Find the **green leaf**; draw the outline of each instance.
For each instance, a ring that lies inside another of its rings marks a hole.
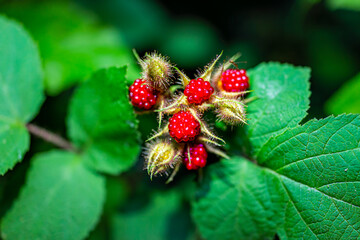
[[[26,129],[25,124],[35,116],[41,105],[44,99],[43,93],[41,64],[37,48],[28,33],[17,23],[0,15],[0,30],[1,34],[0,43],[0,134],[0,174],[2,175],[14,166],[17,162],[21,161],[24,154],[29,149],[29,135]]]
[[[0,174],[2,175],[6,173],[10,169],[14,167],[16,163],[21,161],[25,153],[29,148],[30,138],[29,134],[24,126],[22,125],[3,122],[2,123],[0,119]]]
[[[140,150],[139,138],[139,134],[137,130],[137,121],[132,106],[129,102],[128,97],[128,89],[125,83],[126,66],[121,68],[114,68],[104,69],[97,72],[87,81],[80,85],[74,95],[70,104],[69,115],[67,121],[69,129],[69,135],[76,145],[84,150],[84,161],[91,167],[99,171],[112,174],[117,174],[128,169],[136,160]]]
[[[296,126],[306,115],[309,107],[309,98],[310,94],[309,87],[310,69],[303,67],[295,67],[288,64],[272,63],[263,63],[249,71],[250,84],[252,92],[248,97],[257,99],[250,103],[247,109],[249,119],[248,124],[245,128],[246,134],[249,139],[252,148],[251,152],[253,156],[265,142],[273,136],[279,133],[288,127]]]
[[[281,239],[360,239],[360,200],[358,192],[360,191],[360,115],[342,115],[319,120],[314,120],[285,131],[279,135],[272,137],[260,150],[257,161],[261,166],[256,166],[242,159],[225,160],[210,167],[205,182],[201,187],[199,198],[193,205],[193,216],[201,232],[206,239],[238,239],[262,239],[271,237],[276,230]]]
[[[258,239],[272,239],[283,220],[285,203],[281,182],[277,176],[265,170],[242,158],[236,157],[229,160],[224,160],[211,166],[206,173],[206,178],[199,192],[198,200],[193,203],[193,217],[200,231],[205,239],[249,239],[253,240]]]
[[[328,101],[326,105],[327,112],[334,114],[349,113],[360,113],[360,74],[356,76],[348,82],[343,85]]]
[[[88,170],[82,163],[80,157],[68,152],[52,151],[38,155],[34,158],[29,172],[27,177],[27,181],[21,192],[19,197],[14,204],[3,220],[2,225],[2,237],[9,240],[16,239],[48,239],[57,240],[64,239],[68,240],[85,238],[89,232],[95,225],[100,216],[105,194],[105,183],[104,178]]]
[[[274,176],[278,176],[281,180],[288,198],[285,215],[285,224],[279,233],[281,238],[288,239],[360,239],[360,200],[359,196],[360,186],[360,115],[342,115],[337,117],[329,117],[325,119],[311,121],[303,125],[286,131],[280,135],[273,138],[262,148],[259,154],[258,162],[271,170]]]
[[[129,73],[129,77],[132,81],[139,76],[139,70],[130,48],[125,44],[120,33],[114,28],[106,27],[99,24],[99,20],[91,13],[71,2],[50,2],[46,1],[41,3],[18,3],[14,2],[5,6],[3,10],[10,16],[17,18],[27,27],[39,44],[41,54],[44,63],[45,77],[45,88],[48,94],[55,95],[81,81],[88,77],[95,70],[106,67],[128,65]]]
[[[328,7],[334,10],[339,9],[355,10],[360,11],[360,1],[356,0],[327,0],[327,3]]]
[[[189,239],[192,235],[190,220],[190,216],[187,215],[188,210],[183,208],[181,196],[173,190],[172,192],[162,193],[155,193],[152,197],[150,202],[147,202],[147,206],[128,212],[124,212],[114,215],[112,219],[112,232],[113,234],[112,239],[130,240],[136,239],[157,240],[164,240],[168,239],[177,240],[182,240]]]

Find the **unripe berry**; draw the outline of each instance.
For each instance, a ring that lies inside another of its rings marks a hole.
[[[168,60],[164,57],[159,54],[155,53],[151,53],[153,54],[147,54],[143,61],[142,60],[141,65],[143,69],[143,78],[147,80],[151,86],[160,91],[166,91],[170,85],[170,79],[173,75],[172,66]]]
[[[129,95],[132,105],[141,109],[145,109],[146,110],[150,109],[156,104],[158,97],[156,90],[149,86],[145,80],[140,79],[136,79],[129,89]]]
[[[214,92],[214,89],[208,81],[205,81],[201,78],[197,78],[199,79],[194,80],[196,79],[191,80],[189,84],[185,87],[184,94],[187,98],[187,101],[191,104],[199,105],[203,103],[209,99]]]
[[[201,127],[199,121],[195,119],[195,117],[189,112],[191,111],[181,111],[179,112],[174,114],[169,120],[169,126],[168,124],[169,132],[170,136],[176,140],[178,142],[187,142],[195,140],[196,136],[200,134],[201,129],[199,128]]]
[[[162,140],[147,144],[148,150],[148,151],[146,155],[146,160],[147,162],[146,167],[148,172],[151,177],[154,175],[163,173],[174,166],[177,162],[178,161],[181,154],[174,145],[169,142],[164,140]]]
[[[185,165],[188,170],[195,170],[199,168],[201,168],[205,166],[207,161],[207,152],[203,144],[192,144],[186,149],[185,150],[183,155],[184,159],[184,161],[183,159]]]
[[[229,101],[222,101],[220,104],[216,105],[217,109],[216,110],[218,119],[219,119],[227,124],[232,125],[237,125],[242,123],[246,123],[245,109],[245,105],[239,101],[231,100],[227,100]]]
[[[228,69],[222,73],[220,82],[218,83],[221,83],[221,88],[226,91],[229,92],[241,92],[247,90],[249,87],[249,79],[246,73],[246,70],[242,69],[238,70],[239,69]]]

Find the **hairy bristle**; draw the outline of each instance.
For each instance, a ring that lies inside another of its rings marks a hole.
[[[232,125],[245,124],[246,122],[245,105],[243,104],[239,101],[233,100],[228,100],[230,101],[225,101],[216,109],[218,120],[220,120],[230,125]]]
[[[167,89],[170,85],[172,80],[173,72],[173,67],[172,65],[167,58],[155,52],[154,52],[150,54],[146,54],[142,64],[143,72],[142,71],[143,78],[148,80],[152,85],[155,88],[163,91]]]
[[[151,142],[146,145],[145,162],[145,168],[148,172],[151,178],[156,175],[161,174],[167,173],[167,171],[173,168],[177,161],[179,161],[180,152],[178,148],[173,145],[170,141],[164,140],[157,140],[152,142]]]

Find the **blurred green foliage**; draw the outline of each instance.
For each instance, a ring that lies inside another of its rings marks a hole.
[[[0,82],[1,86],[0,91],[0,137],[1,141],[0,146],[0,175],[4,175],[7,171],[11,169],[19,162],[23,159],[24,155],[30,148],[30,135],[26,128],[26,124],[31,121],[36,116],[44,101],[42,80],[43,74],[41,66],[41,60],[36,46],[34,42],[24,29],[16,22],[10,20],[4,16],[0,16],[0,31],[2,35],[0,39]]]
[[[90,230],[94,227],[101,213],[105,195],[105,179],[101,176],[85,167],[79,156],[69,152],[55,150],[45,153],[39,154],[34,158],[29,172],[27,175],[27,180],[17,200],[1,223],[1,234],[4,239],[42,239],[73,240],[85,238]],[[61,229],[62,234],[53,234]]]
[[[326,104],[326,109],[329,114],[333,114],[337,115],[343,113],[360,113],[360,74],[356,75],[356,76],[346,83],[331,97]]]
[[[101,25],[95,15],[85,10],[70,2],[42,2],[38,3],[18,2],[7,4],[0,8],[7,15],[20,21],[31,33],[38,43],[43,61],[45,76],[45,88],[48,94],[53,95],[57,95],[63,90],[86,78],[95,70],[103,67],[129,65],[129,70],[128,75],[130,79],[138,77],[138,69],[132,57],[131,50],[125,44],[120,34],[116,29]]]
[[[341,41],[334,30],[330,29],[314,29],[311,33],[311,37],[309,40],[309,45],[308,52],[310,64],[312,66],[312,73],[318,77],[318,84],[330,89],[334,89],[341,84],[344,77],[350,77],[352,73],[356,72],[358,67],[355,57],[351,54],[351,50],[341,43]],[[337,67],[330,67],[335,66]]]
[[[166,35],[166,29],[171,26],[170,18],[163,7],[158,2],[150,0],[134,0],[130,1],[118,0],[105,0],[101,1],[93,0],[77,0],[86,7],[92,9],[96,12],[106,21],[116,26],[120,29],[125,39],[134,47],[144,49],[148,48],[157,43]]]
[[[359,10],[360,12],[360,1],[356,0],[327,0],[327,5],[328,3],[329,8],[334,9],[344,9],[355,10]]]
[[[188,240],[192,239],[193,232],[188,230],[191,229],[190,221],[190,217],[187,209],[183,207],[181,196],[177,191],[173,190],[172,191],[159,193],[153,192],[150,200],[144,207],[136,209],[132,211],[124,212],[114,215],[111,221],[111,226],[113,235],[113,239],[133,240],[134,239],[161,240],[161,239]]]
[[[172,61],[177,63],[182,68],[191,68],[195,66],[201,66],[207,63],[211,59],[221,52],[222,46],[219,35],[217,33],[211,26],[205,22],[198,19],[189,18],[179,20],[173,23],[171,29],[163,36],[162,43],[159,50],[164,54],[169,56]]]

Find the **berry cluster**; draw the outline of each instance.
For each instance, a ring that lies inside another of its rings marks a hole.
[[[204,72],[192,80],[181,71],[172,65],[167,59],[156,53],[148,54],[142,59],[135,53],[142,69],[142,78],[137,80],[129,87],[129,95],[131,102],[135,107],[146,110],[153,109],[158,113],[159,130],[148,140],[146,158],[146,167],[150,176],[167,173],[169,169],[174,169],[169,179],[170,182],[183,163],[188,170],[195,170],[204,167],[207,162],[208,151],[223,157],[228,157],[218,147],[226,142],[209,130],[208,125],[202,118],[205,111],[214,109],[219,121],[232,125],[238,125],[246,122],[245,113],[245,104],[247,100],[243,99],[249,86],[249,80],[245,70],[229,69],[240,55],[236,55],[216,68],[216,64],[221,55],[205,68]],[[175,70],[178,74],[181,86],[170,88]],[[179,88],[184,89],[179,92]]]

